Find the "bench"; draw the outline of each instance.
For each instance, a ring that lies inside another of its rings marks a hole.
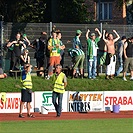
[[[9,73],[11,74],[15,74],[12,76],[14,76],[16,80],[19,75],[20,77],[21,71],[19,70],[10,70]],[[42,72],[44,72],[44,70],[32,70],[31,73]]]
[[[20,77],[21,71],[19,70],[10,70],[9,73],[11,74],[15,74],[12,76],[14,76],[16,80],[19,75]],[[32,73],[43,72],[44,74],[44,78],[48,73],[48,69],[40,70],[34,70],[34,69],[30,72]],[[72,69],[68,68],[62,68],[62,72],[64,72],[68,78],[69,74],[70,76],[70,70]],[[53,68],[53,70],[54,70],[54,69]]]
[[[65,67],[67,68],[62,68],[62,72],[64,72],[65,73],[67,77],[71,75],[71,70],[73,69],[69,68]],[[44,75],[45,78],[48,74],[48,69],[44,69],[43,71]],[[53,67],[53,72],[55,70]]]

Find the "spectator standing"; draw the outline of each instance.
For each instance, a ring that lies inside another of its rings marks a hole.
[[[82,49],[82,45],[80,39],[82,33],[81,30],[77,30],[76,33],[76,35],[73,39],[73,48],[77,48]]]
[[[30,46],[30,42],[29,39],[28,39],[26,34],[23,34],[23,41],[27,48],[27,46]],[[24,49],[25,49],[22,45],[21,52],[22,54]]]
[[[52,33],[53,33],[52,37],[49,39],[48,44],[48,48],[50,52],[50,58],[49,63],[48,74],[49,75],[45,78],[48,79],[53,75],[53,68],[58,64],[60,64],[60,59],[61,61],[60,54],[60,50],[64,48],[64,46],[60,46],[60,41],[61,40],[57,39],[57,34],[54,30]]]
[[[16,39],[15,40],[8,43],[7,46],[8,47],[12,47],[11,57],[10,70],[14,70],[18,69],[17,66],[20,66],[20,61],[21,51],[22,45],[25,49],[26,47],[26,46],[22,40],[21,39],[21,34],[19,33],[16,34]]]
[[[45,61],[47,61],[46,58],[46,54],[47,40],[47,33],[45,32],[41,32],[41,37],[40,38],[33,41],[32,43],[32,47],[36,49],[35,55],[34,58],[36,59],[37,67],[38,70],[42,70],[38,73],[37,74],[38,76],[42,76],[44,68],[44,64],[44,60]],[[45,63],[46,64],[48,63],[46,62]],[[45,67],[46,68],[47,65]]]
[[[80,76],[83,80],[83,69],[85,56],[84,52],[80,49],[76,48],[74,49],[69,49],[68,52],[71,57],[72,57],[73,67],[73,73],[72,78],[76,77],[76,76],[75,73],[76,75],[76,70],[79,69],[80,71]]]
[[[110,32],[108,35],[106,40],[105,37],[105,29],[103,32],[103,39],[105,42],[107,47],[107,51],[106,60],[105,62],[107,67],[106,70],[106,79],[114,79],[115,69],[116,62],[115,47],[115,42],[119,40],[120,37],[116,31],[114,30],[112,31],[116,34],[116,38],[114,39],[112,34]]]
[[[131,76],[130,80],[133,80],[133,37],[131,37],[131,39],[127,41],[124,45],[124,57],[125,59],[124,64],[123,79],[125,81],[127,81],[126,77],[126,73],[128,69],[129,66]]]
[[[52,37],[53,38],[54,33],[57,33],[54,31],[56,31],[55,27],[56,28],[55,24],[52,29],[51,33],[47,40],[46,55],[47,57],[47,68],[49,68],[50,64],[49,60],[50,58],[50,50],[48,49],[49,41]]]
[[[99,76],[99,73],[101,66],[105,66],[105,62],[106,58],[107,50],[106,44],[102,38],[102,36],[100,40],[97,44],[98,45],[97,58],[97,76]],[[108,34],[106,30],[105,37],[106,39]]]
[[[23,116],[22,112],[25,101],[27,104],[27,117],[34,117],[30,112],[30,104],[32,101],[32,80],[30,72],[31,72],[31,65],[29,64],[25,64],[24,67],[23,71],[22,69],[21,80],[22,84],[21,95],[20,110],[19,115],[20,118],[24,118],[24,114]]]
[[[53,83],[54,84],[53,88],[52,101],[55,108],[57,115],[55,116],[60,117],[62,108],[62,104],[63,94],[65,91],[66,85],[67,87],[67,80],[66,76],[62,71],[61,73],[62,69],[62,66],[59,64],[58,63],[55,67],[55,72],[52,77]],[[58,99],[58,104],[57,101],[57,97]]]
[[[90,32],[89,28],[87,32],[86,31],[86,36],[88,48],[87,53],[88,51],[88,78],[91,79],[95,79],[96,78],[96,74],[97,60],[97,51],[98,47],[97,43],[99,42],[102,35],[98,29],[99,28],[95,28],[95,31],[98,32],[99,36],[98,35],[97,39],[95,33],[91,33],[91,37],[89,39],[89,36],[88,36]]]
[[[76,35],[73,39],[73,48],[76,49],[74,48],[78,49],[82,49],[82,45],[80,40],[81,34],[82,36],[82,31],[81,30],[77,30],[76,33]],[[75,73],[76,76],[74,77],[79,77],[77,76],[81,73],[79,73],[79,69],[76,69],[76,75]]]
[[[121,40],[118,44],[118,55],[119,67],[115,74],[115,76],[118,76],[120,73],[121,72],[123,71],[123,50],[124,44],[126,41],[126,36],[122,36]]]
[[[61,57],[60,62],[61,66],[63,67],[64,61],[64,57],[65,51],[64,53],[65,46],[62,41],[61,39],[62,35],[60,31],[58,31],[60,30],[56,31],[57,35],[57,38],[60,43],[60,46],[62,46],[62,49],[60,49],[60,59]]]

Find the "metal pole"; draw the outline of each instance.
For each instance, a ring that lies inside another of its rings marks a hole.
[[[0,27],[0,34],[1,38],[0,43],[0,59],[1,67],[3,67],[3,42],[4,44],[3,39],[3,16],[1,16]]]
[[[100,7],[101,0],[98,0],[99,6],[99,18],[100,30],[101,34],[102,32],[102,23],[100,22],[101,18],[101,5]],[[100,68],[101,70],[101,74],[102,72],[102,66]]]
[[[52,26],[52,22],[50,22],[50,35],[51,37]]]
[[[100,6],[101,0],[98,0],[99,8],[99,22],[100,24],[101,16],[101,7]]]
[[[100,25],[100,32],[102,33],[103,26],[101,22]]]

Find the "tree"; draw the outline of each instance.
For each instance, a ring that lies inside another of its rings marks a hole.
[[[17,3],[16,10],[15,14],[16,22],[43,22],[44,20],[44,12],[46,8],[46,4],[44,0],[34,0],[34,2],[29,0],[21,0],[21,1]]]
[[[125,5],[131,0],[118,0],[118,2],[117,2],[120,8],[121,7],[122,7],[124,3]]]
[[[10,22],[8,21],[15,22],[43,22],[44,20],[44,12],[46,8],[46,4],[45,0],[20,0],[22,1],[14,0],[1,0],[0,4],[1,14],[6,18],[3,20]]]
[[[118,4],[119,8],[122,8],[123,6],[123,4],[126,8],[127,22],[127,24],[133,24],[133,1],[131,0],[118,0]],[[130,6],[129,4],[130,2]],[[132,2],[132,3],[131,4],[131,2]]]
[[[9,22],[48,22],[52,21],[55,22],[76,23],[86,23],[90,20],[88,20],[90,14],[87,11],[87,6],[86,8],[85,0],[23,0],[17,1],[19,0],[1,0],[0,3],[0,10],[1,14],[5,17],[4,21]]]
[[[13,14],[12,5],[15,5],[16,0],[12,0],[12,2],[8,0],[1,0],[0,3],[0,15],[4,16],[4,20],[7,21],[8,19],[9,22],[13,20],[12,19],[14,15]],[[11,5],[11,3],[12,3],[12,4]],[[14,9],[14,8],[13,7],[13,9]]]
[[[89,15],[87,11],[87,8],[85,4],[85,0],[59,0],[60,5],[59,3],[58,6],[59,4],[58,8],[59,12],[58,10],[59,16],[58,21],[60,22],[75,23],[86,23],[88,21],[88,17]]]

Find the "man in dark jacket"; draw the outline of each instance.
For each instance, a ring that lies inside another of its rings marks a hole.
[[[126,74],[129,66],[131,76],[130,80],[133,80],[133,37],[130,37],[132,38],[128,40],[124,45],[124,57],[125,59],[124,64],[123,79],[125,81],[127,81],[126,76]]]

